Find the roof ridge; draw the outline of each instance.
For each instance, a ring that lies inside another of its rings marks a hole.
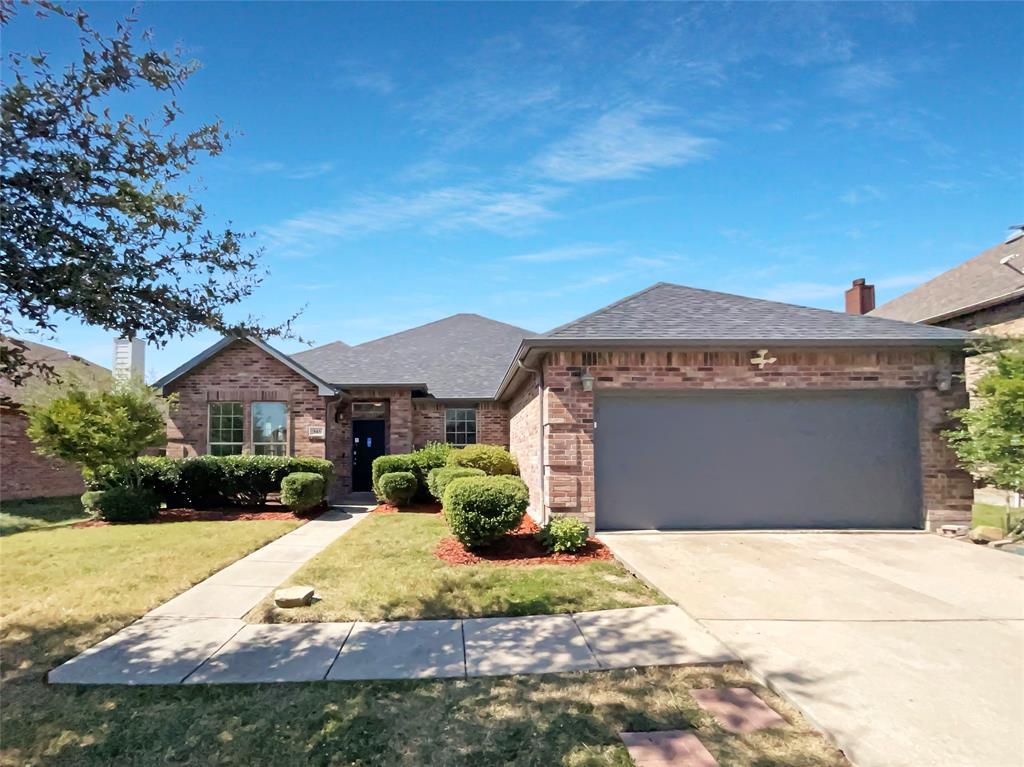
[[[541,335],[547,336],[569,328],[588,319],[647,293],[659,287],[666,286],[687,287],[673,283],[661,281],[641,290],[633,293],[582,316],[549,330]]]
[[[477,313],[465,312],[459,312],[438,319],[376,338],[348,347],[350,349],[356,350],[378,342],[393,338],[416,331],[459,317],[474,317],[521,331],[528,335],[530,332],[523,328],[488,317]]]

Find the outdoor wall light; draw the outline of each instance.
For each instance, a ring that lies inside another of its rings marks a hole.
[[[588,392],[593,391],[594,381],[595,380],[592,374],[588,371],[585,371],[581,377],[581,383],[584,391]]]

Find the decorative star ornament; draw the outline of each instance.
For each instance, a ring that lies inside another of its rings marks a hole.
[[[757,351],[756,355],[750,359],[750,363],[763,370],[765,366],[775,363],[777,361],[777,357],[768,357],[768,349],[761,349]]]

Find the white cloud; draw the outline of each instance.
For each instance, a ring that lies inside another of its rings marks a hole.
[[[557,247],[541,251],[526,253],[510,256],[507,260],[512,261],[534,263],[548,263],[580,260],[602,256],[614,251],[615,247],[607,245],[584,243]]]
[[[657,124],[653,121],[663,110],[647,105],[610,111],[563,140],[552,145],[534,160],[534,166],[546,177],[569,183],[608,179],[632,178],[657,169],[681,165],[703,158],[713,142],[696,136],[677,126]]]
[[[856,205],[868,202],[877,201],[885,199],[885,195],[882,189],[876,186],[868,184],[864,184],[850,189],[839,198],[842,202],[851,205]]]
[[[304,180],[328,174],[334,169],[335,163],[328,161],[295,165],[275,160],[265,160],[252,162],[241,166],[246,171],[256,175],[279,175],[290,180]]]
[[[886,65],[881,62],[872,62],[846,65],[836,70],[834,77],[834,87],[837,93],[847,98],[858,101],[864,101],[870,99],[880,92],[889,90],[899,83]]]

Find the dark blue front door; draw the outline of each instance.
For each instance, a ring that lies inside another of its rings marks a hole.
[[[384,454],[385,430],[385,420],[358,420],[353,422],[352,474],[353,478],[353,491],[372,491],[372,463],[375,458]]]

